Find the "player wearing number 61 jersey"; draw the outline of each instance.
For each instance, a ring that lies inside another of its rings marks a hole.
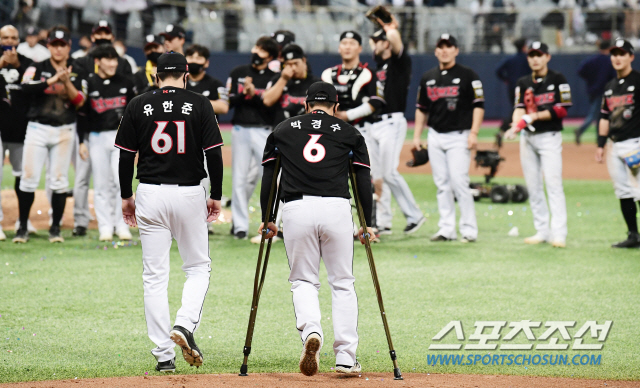
[[[143,259],[144,303],[149,337],[158,346],[151,351],[158,361],[157,371],[175,371],[174,342],[182,348],[184,358],[191,365],[200,366],[203,360],[202,353],[195,344],[193,334],[200,322],[203,304],[209,285],[210,260],[209,256],[207,223],[216,219],[219,214],[222,185],[222,140],[212,106],[207,97],[185,90],[188,67],[186,59],[182,54],[168,53],[159,57],[156,77],[160,89],[148,92],[133,99],[127,107],[114,144],[120,149],[119,171],[124,220],[131,226],[139,225]],[[167,292],[169,277],[169,253],[173,238],[177,241],[187,279],[184,285],[182,307],[178,310],[174,328],[169,332],[170,316]],[[209,200],[199,182],[206,176],[203,159],[205,152],[211,181],[211,194]],[[140,181],[135,202],[132,195],[133,166],[136,152],[139,153],[137,174]]]

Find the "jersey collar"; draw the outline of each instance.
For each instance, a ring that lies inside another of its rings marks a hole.
[[[315,110],[310,113],[315,114],[321,114],[328,115],[327,113],[321,110]]]

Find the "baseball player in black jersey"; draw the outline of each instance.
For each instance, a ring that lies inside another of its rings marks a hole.
[[[106,20],[100,20],[93,26],[90,38],[94,46],[90,52],[85,56],[77,59],[75,63],[79,71],[88,74],[97,72],[96,66],[93,60],[92,50],[99,46],[104,44],[109,45],[113,45],[115,38],[111,24]],[[125,58],[118,57],[118,64],[117,73],[127,76],[131,76],[133,73],[131,66]]]
[[[183,54],[183,49],[186,39],[186,32],[184,28],[179,25],[174,24],[170,24],[166,26],[165,31],[159,34],[161,36],[164,38],[164,48],[166,52],[174,52],[178,53]]]
[[[210,53],[206,47],[199,45],[192,45],[186,49],[185,55],[189,65],[189,75],[187,85],[187,89],[196,93],[201,94],[209,99],[216,115],[223,115],[227,113],[229,109],[229,104],[228,97],[225,85],[219,80],[207,74],[206,71],[209,67],[210,63],[209,61]]]
[[[2,146],[0,148],[2,160],[8,151],[14,179],[14,188],[19,201],[21,197],[19,187],[22,171],[22,158],[27,122],[26,114],[29,106],[28,101],[21,89],[21,82],[24,72],[33,61],[21,54],[17,53],[16,48],[20,42],[18,30],[14,26],[6,25],[0,29],[0,44],[5,48],[10,48],[2,51],[0,58],[0,77],[5,83],[5,88],[0,89],[3,99],[6,95],[9,102],[6,106],[2,116],[3,124],[0,131]],[[35,233],[35,229],[28,220],[28,231]],[[2,208],[0,205],[0,222],[3,218]],[[0,182],[4,173],[0,167]],[[0,240],[5,234],[0,230]],[[16,221],[16,231],[19,226],[19,221]]]
[[[520,155],[522,168],[529,194],[529,200],[534,219],[536,234],[525,239],[525,243],[530,244],[551,243],[553,247],[562,248],[566,247],[567,223],[566,203],[562,181],[562,120],[567,114],[567,110],[572,104],[570,87],[566,79],[561,73],[548,69],[548,63],[551,58],[546,44],[536,41],[528,46],[528,61],[533,74],[521,78],[518,82],[515,93],[516,97],[512,126],[505,134],[506,139],[514,139],[516,133],[523,131],[520,140]],[[549,206],[545,197],[544,190],[546,184]],[[541,181],[544,175],[545,186]]]
[[[410,189],[403,177],[398,172],[399,159],[407,129],[407,122],[404,116],[411,73],[411,59],[405,50],[400,34],[397,29],[397,22],[393,16],[390,24],[378,19],[378,23],[384,28],[376,31],[370,38],[377,66],[376,74],[377,89],[382,91],[386,103],[374,116],[374,121],[367,132],[367,145],[370,152],[373,180],[379,196],[376,207],[376,224],[380,234],[391,234],[392,219],[391,204],[392,193],[408,222],[403,233],[412,233],[418,230],[426,220],[417,205]]]
[[[634,59],[634,47],[630,42],[618,38],[610,50],[612,64],[618,75],[606,85],[602,102],[601,117],[599,125],[598,147],[595,156],[598,163],[604,162],[605,146],[608,138],[612,139],[607,152],[607,166],[614,185],[615,194],[620,201],[621,210],[628,229],[628,238],[611,246],[615,248],[635,248],[640,247],[640,235],[638,234],[636,201],[640,201],[640,171],[638,165],[640,150],[640,109],[636,109],[640,98],[640,72],[632,69],[632,63]]]
[[[138,93],[142,94],[149,90],[157,89],[157,85],[155,83],[155,78],[157,62],[158,58],[164,53],[164,49],[161,37],[149,34],[145,38],[145,42],[143,49],[145,56],[147,60],[144,66],[139,69],[137,73],[135,73],[133,79]]]
[[[156,370],[166,372],[175,370],[174,342],[181,347],[185,359],[190,365],[200,366],[203,361],[202,353],[194,342],[193,334],[201,320],[202,308],[209,285],[210,269],[207,224],[219,216],[223,173],[221,148],[222,140],[211,104],[204,96],[185,90],[188,68],[186,58],[178,53],[167,53],[159,57],[157,65],[157,82],[160,88],[134,98],[127,107],[116,137],[115,146],[120,149],[119,174],[120,178],[123,216],[128,225],[139,227],[142,246],[145,313],[149,337],[158,346],[151,351],[158,361]],[[184,285],[182,302],[173,327],[170,332],[170,313],[167,294],[170,266],[169,254],[173,238],[177,241],[187,279]],[[205,152],[212,185],[210,198],[206,198],[205,191],[200,185],[200,180],[205,177],[204,160]],[[135,154],[139,153],[136,177],[140,180],[134,202],[131,183],[133,177]]]
[[[288,118],[296,116],[305,113],[305,105],[306,93],[309,87],[320,79],[308,73],[307,61],[304,52],[300,46],[293,44],[289,44],[282,50],[281,55],[284,61],[284,65],[281,73],[275,76],[269,83],[266,90],[263,95],[263,101],[266,106],[276,106],[278,110],[276,114],[275,123],[279,123]]]
[[[280,123],[268,138],[263,157],[264,172],[261,193],[261,203],[264,220],[273,174],[279,174],[275,171],[276,148],[281,155],[280,196],[283,202],[284,241],[291,271],[290,280],[297,327],[304,345],[299,365],[302,373],[308,376],[317,374],[323,337],[318,292],[320,287],[319,274],[320,259],[324,260],[332,293],[332,311],[335,340],[336,372],[355,373],[362,371],[356,359],[358,340],[357,326],[358,310],[352,267],[353,256],[352,221],[348,180],[349,154],[353,152],[353,163],[356,168],[357,185],[367,224],[371,225],[372,194],[370,188],[369,156],[364,138],[354,127],[335,117],[338,95],[333,85],[318,81],[309,88],[306,99],[307,114],[290,118]],[[278,233],[275,224],[270,221],[267,239]],[[373,237],[373,231],[368,227],[368,233]],[[364,237],[360,229],[361,242]]]
[[[279,54],[277,58],[271,61],[268,66],[269,69],[278,74],[282,69],[285,61],[282,55],[282,51],[284,47],[290,44],[294,44],[296,36],[292,31],[286,30],[278,30],[271,34],[271,37],[277,42],[279,50]]]
[[[64,242],[60,232],[60,222],[64,211],[68,187],[68,172],[71,160],[76,133],[77,110],[85,103],[86,96],[81,85],[81,78],[75,71],[69,60],[71,40],[68,30],[64,27],[55,27],[49,33],[47,46],[51,53],[51,58],[42,62],[30,65],[23,75],[22,90],[30,100],[30,107],[27,114],[28,122],[23,155],[23,172],[20,184],[20,225],[13,242],[25,243],[28,239],[27,220],[34,198],[35,191],[38,187],[42,170],[46,160],[48,160],[48,175],[50,180],[52,216],[52,224],[49,231],[49,242]]]
[[[230,107],[234,109],[232,139],[232,201],[233,233],[236,239],[246,239],[249,227],[249,219],[248,202],[262,173],[262,168],[258,168],[258,173],[252,172],[252,166],[260,166],[260,160],[265,143],[274,123],[274,109],[265,105],[262,98],[268,84],[274,77],[275,73],[268,69],[269,62],[278,56],[278,46],[274,39],[267,37],[260,37],[252,49],[251,64],[239,66],[232,70],[227,81]]]
[[[79,117],[78,123],[79,147],[79,155],[84,160],[90,159],[90,163],[94,182],[94,207],[98,223],[99,235],[99,241],[112,241],[114,229],[121,240],[130,240],[132,236],[127,225],[123,220],[121,205],[119,198],[120,187],[118,173],[118,162],[119,152],[114,146],[118,125],[127,105],[135,96],[135,88],[131,79],[117,73],[118,59],[118,54],[113,46],[102,45],[93,50],[92,55],[97,65],[98,72],[89,74],[86,81],[87,102],[83,107],[83,116]],[[86,142],[87,137],[91,140]]]
[[[477,240],[478,230],[473,196],[469,190],[469,174],[470,154],[477,144],[477,137],[484,115],[484,96],[482,83],[477,74],[471,69],[456,63],[456,58],[459,52],[457,40],[449,34],[442,34],[438,39],[435,53],[440,65],[424,73],[419,85],[417,107],[415,115],[414,149],[421,149],[421,133],[425,124],[429,125],[428,140],[428,151],[433,173],[434,182],[437,188],[437,199],[440,216],[438,232],[431,237],[431,241],[447,241],[456,239],[456,215],[454,195],[460,209],[460,218],[459,227],[463,242],[473,242]]]

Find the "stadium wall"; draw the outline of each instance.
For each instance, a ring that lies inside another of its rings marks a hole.
[[[477,72],[483,82],[486,99],[485,106],[485,119],[501,119],[510,115],[512,105],[508,100],[506,86],[495,76],[495,70],[498,64],[509,55],[489,54],[461,54],[458,58],[458,63],[471,67]],[[588,100],[585,83],[576,73],[580,62],[593,54],[554,54],[552,58],[549,67],[564,74],[572,88],[574,105],[568,112],[568,117],[584,117],[588,109]],[[432,55],[413,55],[412,80],[408,96],[406,116],[410,122],[414,119],[417,84],[424,72],[437,64],[436,58]],[[244,53],[212,53],[211,64],[208,73],[224,82],[231,71],[234,67],[248,63],[250,54]],[[340,57],[336,54],[311,54],[308,58],[313,74],[317,76],[326,68],[340,63]],[[139,64],[144,64],[144,55],[140,49],[131,48],[128,52]],[[362,55],[362,61],[375,67],[373,59]],[[231,115],[224,115],[219,118],[222,123],[231,121]],[[640,69],[640,61],[634,63],[636,69]]]

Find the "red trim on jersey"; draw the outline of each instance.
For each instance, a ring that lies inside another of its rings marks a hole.
[[[353,164],[365,167],[370,168],[370,166],[362,163],[357,162],[353,162]]]
[[[565,108],[559,104],[558,104],[553,107],[553,110],[559,119],[561,119],[567,116],[567,112]]]
[[[265,163],[276,159],[274,156],[273,158],[269,158],[263,161],[262,162],[263,165]]]
[[[117,144],[114,144],[114,146],[120,149],[131,152],[136,153],[137,151],[126,148],[121,146]]]
[[[205,149],[202,150],[205,151],[221,146],[225,144],[224,143],[220,143],[209,147]]]

